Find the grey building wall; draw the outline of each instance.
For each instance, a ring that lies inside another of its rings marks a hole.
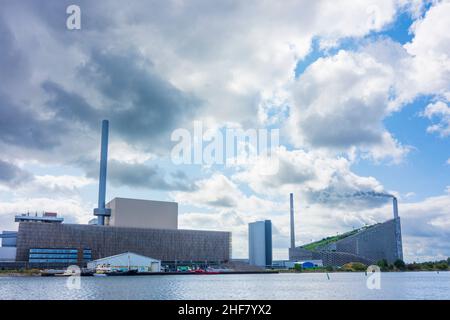
[[[15,247],[16,245],[17,231],[3,231],[1,235],[0,236],[1,246],[4,247]]]
[[[296,249],[289,249],[289,261],[316,260],[322,260],[324,266],[341,266],[347,263],[354,262],[358,262],[366,264],[373,264],[370,260],[365,258],[361,256],[350,253],[342,252],[336,252],[320,251],[316,252],[307,250],[299,247],[294,248]]]
[[[115,198],[105,205],[106,207],[111,209],[111,216],[106,220],[106,224],[117,227],[146,228],[157,229],[178,229],[178,204],[173,202],[146,200],[122,198]]]
[[[315,251],[311,251],[298,247],[289,250],[289,259],[293,261],[313,259],[322,259],[324,266],[339,266],[351,262],[359,262],[367,264],[375,264],[380,260],[385,259],[390,263],[403,258],[400,228],[400,218],[398,218],[381,223],[361,232],[338,241],[331,245],[320,248]]]
[[[228,261],[231,256],[231,232],[212,231],[180,230],[148,229],[130,228],[90,225],[62,224],[49,224],[24,222],[19,224],[16,261],[28,261],[29,248],[72,248],[81,249],[88,248],[92,250],[92,258],[97,259],[118,254],[129,251],[160,260],[167,261],[181,260],[188,261]],[[80,263],[83,258],[79,257]]]
[[[397,229],[396,224],[399,223],[400,218],[397,218],[397,220],[393,219],[374,226],[366,230],[336,242],[336,251],[341,252],[345,252],[355,254],[363,257],[374,263],[382,259],[386,259],[389,263],[393,263],[396,259],[402,259],[401,249],[398,248]]]
[[[266,259],[265,236],[265,225],[264,221],[258,221],[248,224],[249,246],[249,265],[266,266]]]

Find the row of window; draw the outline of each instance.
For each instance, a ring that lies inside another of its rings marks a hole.
[[[43,248],[31,248],[29,251],[29,262],[41,263],[50,262],[70,263],[77,262],[78,258],[78,249],[57,248],[53,249]],[[83,260],[88,260],[86,261],[92,260],[92,249],[83,249]]]
[[[32,263],[76,263],[79,261],[76,259],[29,259],[29,262]]]
[[[30,253],[52,253],[57,254],[68,253],[72,253],[77,254],[79,250],[75,249],[52,249],[32,248],[31,250],[30,248]]]
[[[78,249],[74,249],[70,248],[70,249],[65,248],[63,249],[59,248],[55,249],[39,248],[31,248],[30,251],[30,253],[78,253]],[[90,249],[83,249],[83,253],[88,254],[88,253],[92,253],[92,250]]]
[[[46,258],[65,259],[69,258],[73,259],[77,259],[78,254],[40,254],[30,253],[29,256],[29,258]]]

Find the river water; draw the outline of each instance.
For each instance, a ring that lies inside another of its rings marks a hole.
[[[220,275],[193,275],[147,276],[81,277],[79,285],[65,277],[0,277],[0,299],[152,299],[156,300],[177,299],[273,299],[277,300],[294,299],[450,299],[450,272],[404,272],[402,273],[381,273],[378,283],[376,278],[369,278],[369,286],[375,287],[379,284],[379,289],[369,289],[367,285],[368,276],[363,273],[329,273],[329,279],[325,273],[276,274]]]

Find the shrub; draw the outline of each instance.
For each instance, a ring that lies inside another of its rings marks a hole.
[[[352,263],[348,263],[342,266],[342,270],[345,271],[366,271],[367,267],[365,264],[357,262],[350,262]]]
[[[448,264],[445,262],[441,262],[436,264],[436,268],[439,270],[447,270],[448,268]]]
[[[394,263],[395,268],[399,269],[400,270],[404,270],[406,265],[405,266],[405,262],[403,260],[399,259],[397,259]]]

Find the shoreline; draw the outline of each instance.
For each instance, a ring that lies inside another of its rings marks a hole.
[[[201,274],[189,272],[171,272],[149,273],[145,273],[133,275],[113,275],[116,276],[164,276],[185,275],[209,276],[214,275],[229,275],[244,274],[242,275],[251,274],[302,274],[327,273],[331,274],[340,273],[368,273],[365,271],[361,271],[335,270],[331,271],[321,270],[304,270],[300,272],[296,271],[288,270],[270,270],[266,271],[235,271],[225,272],[214,274]],[[43,272],[37,271],[30,272],[30,270],[19,271],[5,272],[5,270],[0,272],[0,277],[48,277],[52,278],[56,276],[43,275]],[[388,270],[380,272],[384,273],[400,273],[423,272],[431,272],[435,273],[446,272],[450,272],[450,270]],[[55,277],[62,277],[60,275]]]

